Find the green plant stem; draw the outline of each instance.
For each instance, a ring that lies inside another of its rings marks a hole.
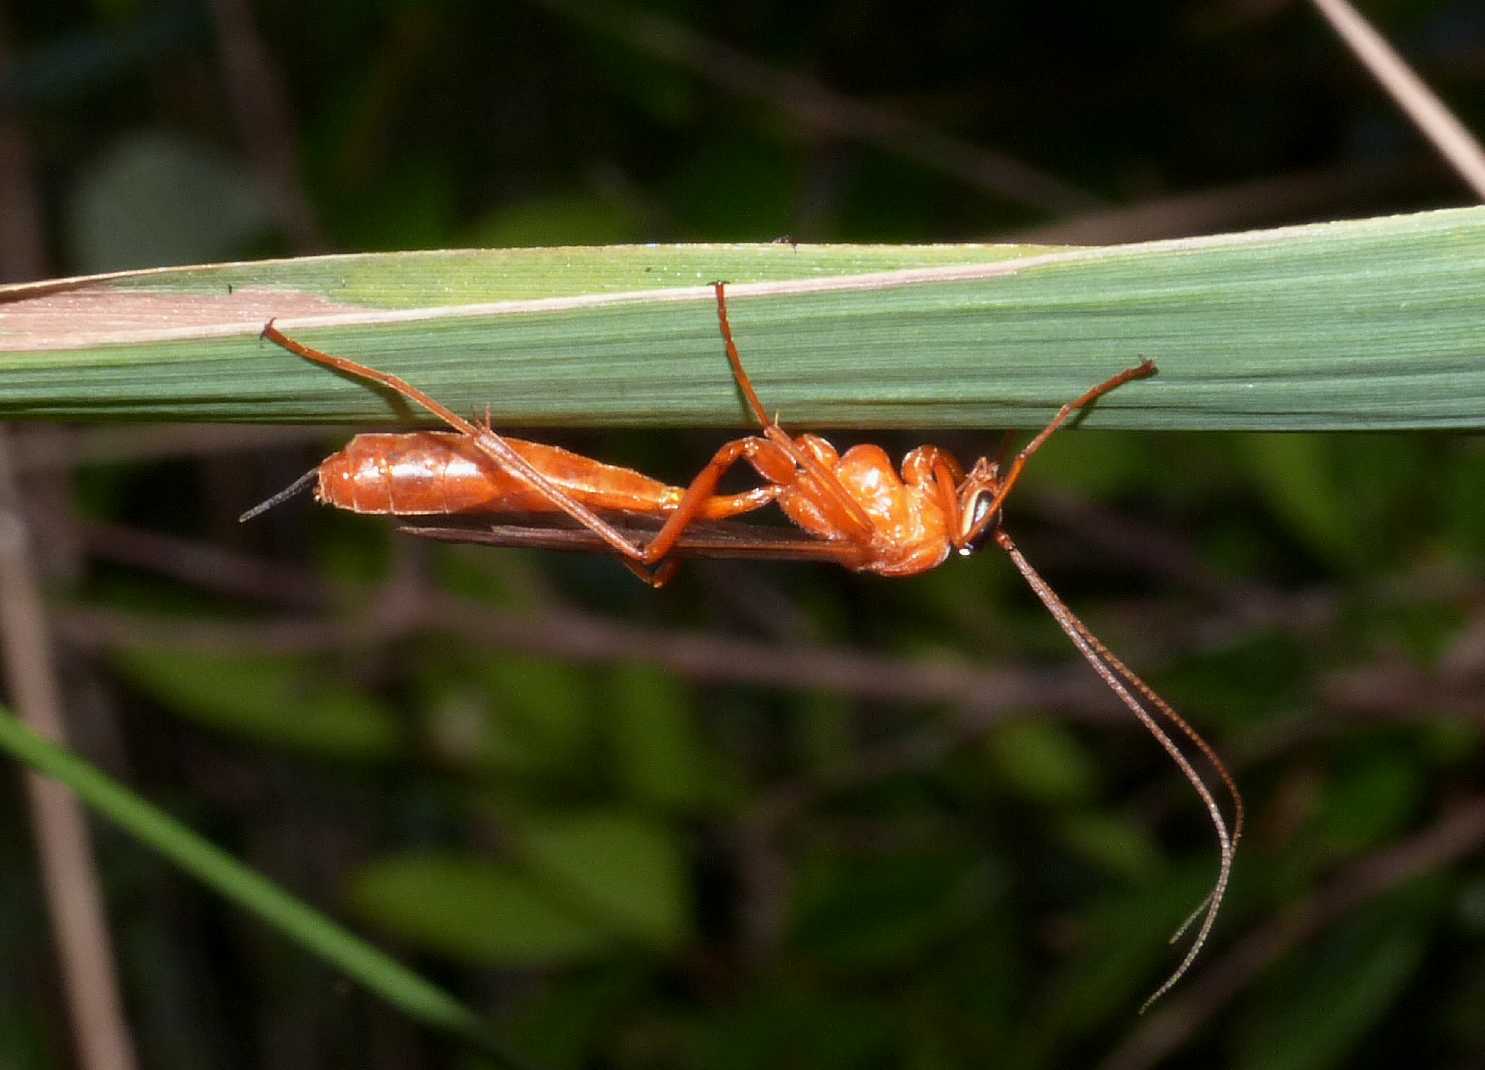
[[[31,768],[66,785],[95,810],[228,899],[240,905],[418,1021],[471,1042],[502,1065],[521,1070],[529,1066],[492,1037],[486,1020],[442,989],[420,977],[238,861],[73,754],[40,738],[22,725],[7,708],[0,706],[0,746]]]

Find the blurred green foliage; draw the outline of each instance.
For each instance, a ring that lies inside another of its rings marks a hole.
[[[515,835],[520,865],[502,865],[459,854],[409,853],[383,857],[352,876],[349,897],[358,914],[414,944],[465,961],[510,968],[559,965],[611,954],[627,945],[663,952],[681,946],[687,934],[689,911],[684,887],[683,854],[667,829],[633,816],[607,810],[584,815],[522,819]]]
[[[312,669],[302,661],[280,658],[173,652],[167,649],[134,649],[119,655],[118,664],[122,677],[153,696],[171,712],[274,746],[304,751],[335,760],[351,762],[393,758],[402,751],[397,721],[392,712],[362,689],[311,680]]]
[[[1279,1070],[1478,1062],[1484,1055],[1481,855],[1475,842],[1335,913],[1226,995],[1210,996],[1272,925],[1336,903],[1335,877],[1425,835],[1459,804],[1480,805],[1485,451],[1477,438],[1438,436],[1144,436],[1085,433],[1054,438],[1008,506],[1008,528],[1071,605],[1232,759],[1253,819],[1215,940],[1186,982],[1143,1020],[1134,1011],[1176,960],[1165,940],[1211,885],[1217,855],[1204,814],[1161,751],[1082,675],[1064,638],[993,550],[905,584],[773,564],[697,565],[656,595],[608,560],[411,546],[378,522],[288,504],[245,531],[230,519],[325,453],[320,447],[86,468],[77,533],[102,520],[183,536],[356,592],[303,605],[268,584],[249,597],[228,573],[183,578],[175,553],[128,559],[95,538],[55,578],[71,696],[99,724],[79,744],[253,865],[388,943],[490,1014],[500,1035],[544,1067],[1012,1068],[1153,1064],[1140,1048],[1168,1006],[1192,1033],[1165,1064]],[[54,273],[303,251],[664,240],[965,240],[1011,236],[1070,213],[988,193],[912,158],[797,119],[788,100],[755,98],[539,5],[455,3],[258,4],[252,12],[291,120],[272,144],[292,149],[313,225],[295,230],[261,184],[262,148],[237,123],[243,87],[227,72],[207,5],[72,4],[8,11],[13,59],[0,82],[35,143]],[[1230,190],[1224,228],[1457,203],[1456,189],[1302,5],[918,6],[645,3],[642,8],[920,126],[1031,161],[1108,207],[1253,180],[1291,180],[1292,209]],[[485,1066],[452,1040],[425,1034],[110,835],[100,850],[131,1020],[148,1066]],[[34,869],[15,806],[1,810],[0,1051],[25,1070],[67,1065],[67,1026],[54,999]],[[758,650],[862,654],[890,677],[922,662],[1033,676],[1049,701],[1010,709],[976,696],[905,703],[844,687],[823,655],[795,688],[771,678]],[[1422,0],[1376,12],[1475,128],[1485,126],[1481,76],[1446,44],[1485,30],[1479,10]],[[715,435],[571,436],[566,443],[681,482],[717,444]],[[453,594],[471,613],[394,626],[399,586]],[[173,621],[171,634],[92,634],[84,610]]]

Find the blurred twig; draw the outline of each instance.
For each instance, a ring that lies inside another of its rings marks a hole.
[[[1150,1015],[1101,1065],[1101,1070],[1144,1070],[1176,1051],[1275,960],[1350,911],[1413,878],[1427,874],[1485,845],[1485,796],[1477,796],[1458,805],[1434,825],[1419,834],[1344,868],[1312,897],[1246,935],[1232,950],[1195,976],[1183,992],[1171,996],[1160,1010]]]
[[[891,702],[944,702],[985,715],[992,711],[1052,704],[1097,721],[1112,717],[1098,690],[1074,672],[987,671],[945,661],[929,662],[865,655],[838,648],[796,644],[786,646],[670,629],[659,629],[573,610],[501,611],[469,600],[403,583],[369,612],[357,612],[348,620],[320,616],[240,622],[195,618],[186,632],[175,617],[79,608],[59,610],[57,623],[71,641],[89,647],[139,644],[229,650],[310,651],[387,638],[417,630],[444,630],[510,649],[583,661],[641,661],[699,681],[822,690]],[[326,582],[313,575],[185,540],[113,525],[85,525],[82,538],[94,556],[156,571],[217,592],[321,608],[365,601],[365,590]]]
[[[1015,709],[1053,711],[1060,717],[1104,723],[1120,719],[1103,690],[1075,666],[1050,672],[1002,668],[988,671],[947,661],[930,662],[869,654],[810,643],[768,643],[673,629],[650,628],[568,608],[512,613],[405,581],[388,588],[370,607],[350,615],[281,617],[245,622],[196,619],[184,634],[175,617],[76,607],[58,612],[58,625],[72,641],[87,647],[144,644],[207,649],[306,652],[388,640],[414,631],[447,630],[494,646],[577,661],[640,661],[698,681],[833,692],[871,700],[948,705],[954,713],[914,734],[894,740],[808,782],[781,785],[757,807],[757,821],[779,821],[821,795],[927,765],[970,742]],[[370,591],[325,581],[313,574],[191,541],[123,526],[93,523],[82,527],[82,538],[93,556],[171,576],[211,591],[319,611],[365,603]],[[1355,670],[1335,673],[1319,686],[1329,707],[1355,715],[1392,720],[1414,718],[1416,671],[1396,677],[1396,665],[1366,670],[1373,702],[1353,702]],[[1257,609],[1241,618],[1247,627],[1321,628],[1337,612],[1336,600],[1319,591],[1290,596],[1257,588]],[[1286,724],[1251,755],[1248,764],[1320,731]],[[1451,698],[1463,701],[1462,716],[1479,707],[1468,686],[1428,690],[1446,711]],[[1402,592],[1420,597],[1444,595],[1426,584],[1409,583]],[[1224,629],[1232,610],[1225,598],[1216,597]],[[1161,554],[1152,567],[1158,571],[1180,558]],[[1137,525],[1120,537],[1139,542]]]
[[[673,63],[738,95],[762,99],[809,128],[857,140],[955,177],[981,191],[1048,212],[1087,210],[1098,203],[1097,198],[1060,178],[1006,154],[968,144],[901,113],[863,103],[798,74],[774,68],[672,20],[634,7],[621,8],[569,0],[534,0],[542,6],[618,38],[639,51]]]
[[[63,787],[28,770],[24,779],[61,979],[64,986],[79,1065],[87,1070],[131,1070],[136,1064],[133,1040],[124,1014],[113,962],[113,951],[87,824],[78,801]],[[49,629],[19,487],[10,458],[8,430],[0,426],[0,648],[7,687],[20,718],[39,735],[60,742],[65,738],[61,696],[50,647]],[[0,93],[0,239],[0,279],[38,278],[46,275],[47,259],[41,226],[44,215],[26,129]],[[8,18],[0,8],[0,74],[9,67]]]
[[[1415,73],[1401,56],[1365,19],[1347,0],[1312,0],[1316,7],[1376,80],[1384,87],[1398,105],[1480,198],[1485,199],[1485,149],[1439,98]]]
[[[1247,626],[1281,616],[1292,625],[1297,599],[1235,577],[1219,575],[1197,555],[1187,541],[1168,531],[1070,493],[1038,488],[1017,505],[1048,516],[1078,538],[1126,565],[1131,564],[1180,588],[1197,593]]]
[[[53,932],[72,1018],[80,1065],[91,1070],[131,1070],[136,1064],[113,968],[113,954],[87,826],[78,802],[65,787],[28,771],[25,780]],[[16,711],[28,726],[48,740],[65,740],[60,696],[48,641],[49,628],[29,550],[27,528],[18,508],[18,497],[7,459],[5,438],[0,434],[0,636],[7,683]]]
[[[1345,217],[1350,207],[1375,204],[1380,195],[1405,191],[1437,172],[1431,160],[1413,163],[1348,166],[1242,181],[1213,188],[1150,197],[1134,203],[1073,214],[1033,226],[995,235],[995,240],[1041,244],[1101,244],[1193,236],[1293,220]]]
[[[0,213],[0,282],[43,278],[46,274],[45,244],[42,227],[44,216],[34,172],[30,141],[19,114],[12,110],[11,98],[0,92],[0,203],[5,207]],[[0,12],[0,76],[9,69],[9,46],[7,21]]]
[[[245,0],[214,0],[213,5],[227,99],[231,104],[258,183],[278,223],[298,253],[321,252],[326,243],[300,180],[293,112],[282,77],[266,49],[254,23],[252,12]]]
[[[492,1065],[518,1070],[534,1070],[534,1066],[507,1048],[484,1017],[435,984],[429,982],[273,882],[67,750],[24,728],[0,705],[0,746],[27,764],[59,782],[95,808],[97,812],[230,901],[240,906],[418,1021],[460,1037],[491,1058]],[[112,1068],[132,1065],[116,1062],[97,1065]]]
[[[1397,656],[1384,661],[1339,672],[1323,682],[1323,692],[1328,705],[1361,716],[1374,716],[1381,712],[1407,710],[1420,721],[1433,719],[1443,709],[1474,720],[1485,720],[1485,691],[1481,688],[1482,676],[1478,668],[1470,672],[1450,672],[1443,666],[1427,671]]]

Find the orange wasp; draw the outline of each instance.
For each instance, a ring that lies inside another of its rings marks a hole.
[[[906,577],[939,566],[953,552],[969,555],[988,537],[1003,549],[1083,657],[1168,753],[1207,808],[1219,841],[1220,867],[1213,889],[1176,933],[1176,940],[1200,918],[1194,941],[1172,975],[1144,1003],[1147,1008],[1186,973],[1207,939],[1227,888],[1244,818],[1241,794],[1221,759],[1196,730],[1092,634],[1026,560],[1000,523],[1003,504],[1030,458],[1067,419],[1119,386],[1156,374],[1151,360],[1120,372],[1065,405],[1006,465],[982,456],[966,471],[949,452],[929,444],[911,450],[896,470],[882,448],[864,443],[839,454],[827,440],[812,434],[791,435],[767,415],[741,363],[730,325],[723,282],[714,284],[720,329],[735,382],[762,432],[727,442],[685,489],[553,446],[511,438],[467,420],[399,377],[304,345],[267,323],[261,336],[308,360],[390,389],[434,414],[454,431],[359,435],[296,483],[243,515],[246,520],[314,483],[316,500],[359,513],[480,517],[495,515],[542,518],[542,523],[404,528],[408,533],[445,540],[611,552],[642,580],[658,588],[671,578],[682,556],[755,557],[832,561],[856,571]],[[1156,714],[1165,719],[1208,760],[1233,800],[1231,831],[1214,796]],[[766,527],[724,523],[774,502],[803,534],[776,534]],[[725,472],[744,461],[765,481],[738,495],[714,493]],[[645,518],[659,522],[658,530],[641,530]],[[563,513],[576,527],[556,525]]]

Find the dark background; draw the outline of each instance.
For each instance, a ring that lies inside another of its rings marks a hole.
[[[46,570],[76,745],[91,758],[290,889],[353,924],[490,1014],[508,1040],[545,1067],[1015,1067],[1168,1065],[1260,1067],[1485,1066],[1485,788],[1479,751],[1485,677],[1485,453],[1471,436],[1060,435],[1038,458],[1009,507],[1008,527],[1063,596],[1227,755],[1249,798],[1252,825],[1214,941],[1184,984],[1142,1019],[1135,1010],[1177,959],[1162,946],[1217,869],[1205,815],[1167,759],[1094,680],[997,552],[903,583],[770,563],[697,565],[657,595],[608,560],[425,547],[299,501],[239,529],[235,514],[313,464],[334,439],[278,447],[234,429],[20,429],[12,433]],[[1470,203],[1465,191],[1306,4],[1267,0],[1136,4],[654,3],[628,9],[543,3],[137,4],[1,4],[0,270],[10,279],[319,251],[647,241],[1129,241]],[[143,1066],[474,1067],[477,1058],[408,1022],[114,832],[100,827],[98,851],[124,998]],[[19,790],[0,811],[0,1058],[15,1068],[65,1067],[73,1057]],[[1473,129],[1485,128],[1485,10],[1470,2],[1368,3],[1368,13]],[[716,436],[571,434],[567,444],[683,481],[715,447]],[[995,445],[953,435],[945,443],[970,457]]]

